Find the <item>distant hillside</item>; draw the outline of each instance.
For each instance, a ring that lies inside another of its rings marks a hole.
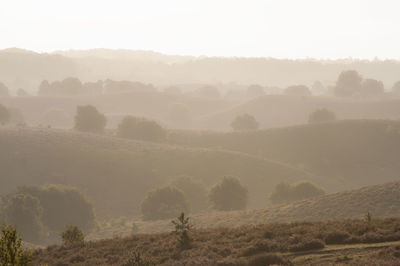
[[[284,87],[296,84],[304,84],[310,87],[317,79],[325,86],[333,85],[341,71],[351,69],[356,70],[366,77],[382,80],[388,90],[399,78],[399,61],[335,60],[294,60],[267,58],[190,57],[183,56],[165,55],[149,51],[115,50],[102,49],[74,51],[59,51],[55,54],[21,53],[21,49],[8,49],[0,51],[0,80],[13,89],[22,88],[32,92],[41,80],[46,79],[50,80],[61,79],[73,75],[85,81],[96,81],[100,79],[109,79],[139,81],[160,86],[167,86],[173,84],[233,84],[242,84],[247,86],[251,84],[259,84],[263,86],[273,86]]]
[[[20,185],[54,183],[74,185],[82,188],[95,204],[97,214],[101,217],[139,214],[140,205],[148,190],[157,187],[167,184],[171,179],[179,175],[189,175],[201,180],[208,186],[213,185],[226,175],[238,176],[249,189],[250,207],[261,207],[267,205],[267,195],[279,181],[286,180],[292,182],[298,180],[307,179],[315,181],[315,177],[311,176],[306,172],[289,167],[283,164],[244,154],[220,150],[189,148],[182,148],[161,144],[120,139],[109,136],[88,134],[65,130],[58,130],[43,128],[14,128],[0,127],[0,158],[1,180],[0,193],[8,193]]]
[[[322,178],[318,184],[335,191],[392,181],[400,180],[400,121],[386,120],[346,120],[331,123],[313,124],[247,132],[237,132],[225,133],[180,131],[171,136],[171,143],[208,148],[218,147],[229,150],[237,151],[279,161],[302,168]],[[338,181],[335,187],[325,184],[323,180],[334,180]]]
[[[253,115],[260,124],[260,128],[271,128],[296,125],[307,123],[309,114],[319,108],[326,108],[334,112],[338,119],[400,119],[400,97],[388,94],[380,98],[366,99],[345,99],[336,97],[320,96],[307,97],[282,95],[268,95],[254,99],[236,106],[201,118],[202,128],[208,129],[231,130],[231,123],[236,116],[247,113]]]

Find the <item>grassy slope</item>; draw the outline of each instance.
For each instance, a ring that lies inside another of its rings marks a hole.
[[[219,227],[234,227],[252,224],[259,224],[281,222],[304,221],[316,221],[363,218],[367,212],[371,213],[373,217],[387,217],[400,216],[400,182],[391,182],[386,184],[370,186],[355,190],[351,190],[308,199],[288,204],[284,204],[255,210],[223,212],[215,212],[193,215],[192,220],[194,224],[197,228]],[[135,224],[139,226],[139,233],[151,233],[168,231],[173,229],[170,220],[160,220],[162,221],[149,222],[135,221]],[[99,232],[94,233],[89,237],[92,239],[108,238],[117,235],[129,235],[131,231],[131,227],[127,225],[126,227],[113,228]]]
[[[51,246],[35,253],[35,264],[66,265],[74,263],[81,265],[120,265],[129,257],[129,253],[133,251],[140,251],[143,257],[150,259],[157,265],[245,265],[254,255],[274,252],[299,264],[318,263],[322,265],[338,263],[357,263],[366,265],[365,255],[370,257],[369,263],[375,262],[377,266],[384,262],[398,262],[398,251],[400,236],[399,225],[400,227],[400,218],[390,218],[386,219],[377,219],[368,224],[363,220],[349,220],[306,223],[274,224],[251,226],[245,226],[237,228],[222,228],[194,230],[191,234],[194,240],[190,249],[182,250],[177,247],[176,235],[169,233],[131,235],[125,238],[115,238],[89,242],[82,246],[63,247]],[[337,235],[339,231],[346,236],[332,242],[332,235]],[[370,252],[373,248],[385,252],[384,256]],[[385,242],[385,244],[369,244]],[[389,251],[391,245],[394,250]]]
[[[23,128],[0,128],[0,158],[1,180],[0,193],[8,193],[18,185],[29,184],[60,183],[81,187],[95,203],[97,213],[101,216],[109,216],[137,214],[141,202],[149,189],[167,184],[171,178],[184,174],[203,180],[205,184],[209,186],[215,183],[225,175],[234,175],[240,177],[243,183],[248,186],[250,195],[250,203],[252,207],[265,206],[267,194],[275,184],[281,180],[290,180],[303,179],[309,177],[307,173],[275,162],[236,152],[230,152],[219,150],[175,147],[167,145],[120,139],[114,137],[80,133],[66,130]]]
[[[368,185],[398,180],[400,169],[400,122],[391,120],[345,120],[332,123],[294,126],[289,127],[238,133],[218,133],[208,132],[198,133],[186,131],[176,132],[170,139],[171,143],[210,148],[215,147],[238,151],[295,165],[313,173],[322,178],[317,183],[329,191],[336,191]]]

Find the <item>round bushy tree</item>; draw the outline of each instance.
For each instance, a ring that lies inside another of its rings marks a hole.
[[[310,113],[309,116],[308,122],[311,123],[319,123],[335,121],[336,120],[336,116],[335,113],[324,108],[320,109],[318,109]]]
[[[356,71],[354,70],[348,70],[346,71],[341,72],[339,76],[335,86],[333,92],[335,96],[344,97],[349,97],[354,95],[355,93],[360,91],[362,84],[363,77]]]
[[[180,176],[173,180],[170,184],[173,187],[175,187],[182,191],[189,202],[192,211],[195,212],[201,211],[207,208],[207,192],[206,188],[203,183],[191,177],[187,176]]]
[[[13,225],[16,227],[26,241],[39,243],[41,241],[44,234],[44,228],[42,222],[43,209],[40,203],[39,199],[31,195],[21,194],[14,194],[6,197],[2,211],[3,218],[5,223]]]
[[[121,122],[118,126],[117,136],[125,138],[136,139],[150,141],[161,141],[165,139],[166,134],[165,129],[160,126],[157,122],[143,118],[136,117],[132,116],[125,116]]]
[[[0,104],[0,124],[4,124],[3,125],[8,123],[10,119],[10,115],[11,116],[9,111],[4,105]]]
[[[224,177],[221,182],[215,185],[211,190],[209,194],[209,199],[214,209],[219,210],[227,211],[232,210],[242,210],[246,208],[248,199],[248,192],[247,188],[240,184],[239,179],[234,177]]]
[[[149,191],[141,206],[142,215],[144,220],[153,220],[173,218],[176,217],[183,212],[186,213],[189,211],[189,205],[182,191],[174,187],[168,186],[169,187],[160,188],[155,190]]]
[[[97,133],[99,132],[103,132],[106,124],[106,117],[97,110],[94,106],[88,105],[86,106],[77,106],[77,112],[75,118],[75,129],[80,131]]]
[[[47,185],[42,187],[36,186],[25,186],[18,188],[17,193],[23,193],[21,194],[31,195],[40,200],[40,203],[43,208],[43,224],[51,230],[60,232],[64,229],[66,225],[75,225],[84,230],[87,231],[93,228],[95,224],[95,216],[92,204],[85,197],[77,188],[63,185]]]
[[[255,118],[252,116],[248,114],[244,114],[236,117],[231,124],[232,128],[237,131],[254,130],[258,129],[259,125]]]

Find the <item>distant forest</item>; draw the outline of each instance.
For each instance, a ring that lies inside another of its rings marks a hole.
[[[384,82],[385,90],[389,91],[400,76],[400,62],[391,60],[375,60],[371,61],[347,59],[339,60],[316,60],[312,59],[294,60],[266,58],[238,58],[176,56],[147,51],[95,49],[80,51],[63,51],[48,54],[13,48],[0,51],[0,80],[12,90],[17,90],[21,88],[29,92],[36,92],[39,85],[43,80],[54,81],[63,79],[67,77],[76,77],[84,81],[94,81],[108,79],[138,81],[152,84],[157,87],[165,87],[176,84],[189,90],[200,84],[214,84],[223,89],[254,84],[274,88],[283,88],[295,84],[303,84],[311,87],[318,80],[325,87],[334,85],[338,75],[341,71],[351,69],[358,71],[363,76],[373,77]]]

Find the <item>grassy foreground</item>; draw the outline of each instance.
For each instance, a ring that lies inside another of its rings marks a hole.
[[[176,235],[172,233],[144,234],[134,235],[124,238],[117,238],[88,242],[83,245],[71,246],[51,246],[44,249],[35,251],[34,256],[35,264],[66,265],[122,265],[127,261],[132,251],[140,252],[143,258],[150,260],[157,265],[268,265],[269,262],[289,265],[294,262],[298,264],[311,264],[315,263],[332,264],[338,263],[347,264],[371,264],[380,265],[384,264],[391,265],[399,263],[400,245],[400,225],[400,218],[372,219],[365,219],[318,222],[302,222],[256,225],[251,225],[235,228],[194,229],[191,234],[193,241],[190,247],[182,250],[177,244]],[[330,255],[324,257],[324,253]],[[260,261],[264,264],[256,264]]]

